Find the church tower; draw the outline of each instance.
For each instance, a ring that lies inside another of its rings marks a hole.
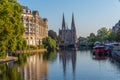
[[[72,16],[71,29],[72,34],[71,37],[72,35],[71,41],[74,45],[77,41],[76,30],[76,28],[74,18],[74,14],[72,12]]]
[[[77,37],[76,34],[76,28],[74,18],[74,14],[72,14],[72,20],[71,25],[71,29],[67,28],[66,24],[65,23],[65,18],[63,13],[62,25],[62,29],[59,29],[59,35],[61,39],[61,43],[60,46],[64,46],[65,48],[65,46],[69,48],[76,48]]]
[[[65,37],[66,33],[66,28],[65,21],[64,12],[63,14],[62,25],[62,29],[60,30],[59,28],[59,35],[61,38],[62,43],[64,44],[65,43],[66,35]]]
[[[63,12],[63,16],[62,25],[62,30],[65,30],[66,28],[65,21],[64,14]]]
[[[76,33],[76,30],[74,18],[74,14],[72,12],[72,19],[71,26],[71,30],[74,30]]]

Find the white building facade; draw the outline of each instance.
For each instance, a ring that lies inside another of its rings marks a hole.
[[[47,37],[48,35],[48,27],[47,22],[48,22],[46,18],[42,19],[39,15],[39,12],[37,11],[33,11],[28,8],[29,7],[23,6],[23,12],[21,18],[22,21],[24,25],[25,29],[24,38],[26,39],[27,43],[27,45],[42,45],[42,39]]]

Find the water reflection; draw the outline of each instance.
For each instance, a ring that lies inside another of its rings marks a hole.
[[[22,61],[20,62],[11,62],[3,64],[0,64],[0,80],[119,80],[120,78],[120,63],[118,63],[111,58],[103,59],[93,59],[93,56],[91,52],[89,51],[76,51],[78,52],[72,51],[62,51],[60,52],[53,52],[42,54],[37,54],[29,56],[23,55],[19,56],[19,61]]]
[[[56,59],[57,55],[56,51],[53,51],[49,52],[45,52],[43,56],[44,60],[53,61]]]
[[[111,57],[109,59],[112,65],[118,69],[119,72],[120,70],[120,62]],[[119,73],[120,75],[120,72]]]
[[[24,66],[24,65],[27,61],[27,57],[30,55],[26,54],[19,54],[18,57],[18,61],[16,62],[20,65],[18,66]]]
[[[70,65],[72,66],[72,70],[73,76],[75,76],[76,70],[76,58],[77,54],[76,56],[76,51],[63,51],[59,53],[59,58],[62,63],[63,67],[63,71],[64,75],[65,78],[67,73],[66,72],[67,66],[69,66],[69,63],[73,63]]]
[[[46,78],[47,78],[48,72],[48,61],[47,60],[43,60],[43,54],[39,54],[41,55],[34,55],[27,58],[27,62],[26,63],[23,67],[19,67],[18,69],[22,76],[22,80],[42,80]]]
[[[16,65],[11,67],[10,65],[12,65],[10,63],[6,63],[4,64],[0,64],[0,80],[22,80],[20,73],[19,71],[18,73],[17,66]]]
[[[32,55],[32,54],[30,55],[26,54],[22,54],[18,55],[18,61],[16,62],[11,62],[3,64],[0,64],[0,80],[47,80],[48,74],[48,61],[51,60],[49,61],[53,60],[51,61],[55,60],[56,56],[56,52],[55,51],[53,52],[47,52],[45,53]]]

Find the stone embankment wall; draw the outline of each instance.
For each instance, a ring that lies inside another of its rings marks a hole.
[[[37,50],[27,50],[15,51],[16,54],[25,53],[31,53],[42,52],[46,52],[48,50],[46,49],[41,49]]]

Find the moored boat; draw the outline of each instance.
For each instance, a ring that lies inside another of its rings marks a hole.
[[[93,48],[93,55],[97,55],[99,53],[104,53],[105,55],[106,51],[104,46],[96,46],[94,47]]]
[[[109,56],[111,56],[112,48],[113,48],[112,44],[108,43],[110,44],[104,44],[106,52],[108,55]]]
[[[105,53],[97,53],[97,54],[93,56],[93,58],[99,60],[103,60],[107,58],[108,57],[103,54]]]
[[[119,45],[114,45],[112,51],[112,53],[111,54],[114,59],[120,62],[120,45],[118,44]]]

